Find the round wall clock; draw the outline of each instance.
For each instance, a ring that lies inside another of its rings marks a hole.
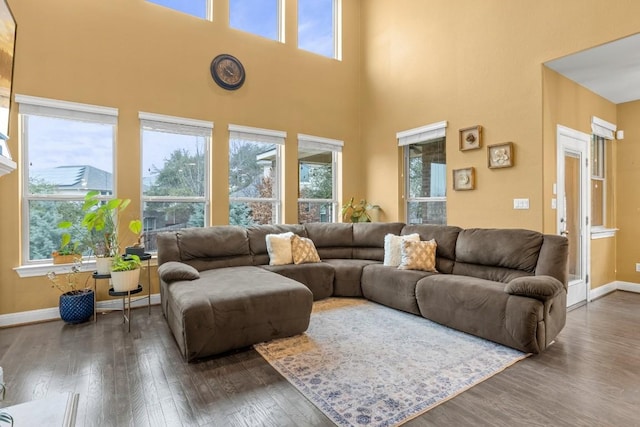
[[[222,54],[215,57],[211,63],[210,70],[212,76],[215,82],[221,87],[228,90],[235,90],[241,87],[245,80],[245,71],[243,66],[238,59],[231,55],[226,54]]]

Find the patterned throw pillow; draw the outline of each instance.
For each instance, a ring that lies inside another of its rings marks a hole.
[[[414,233],[414,234],[398,236],[398,235],[389,234],[385,235],[384,242],[384,256],[383,265],[397,267],[401,264],[401,242],[404,240],[415,241],[419,241],[420,237],[418,233]]]
[[[435,266],[437,245],[434,239],[427,241],[402,241],[401,254],[401,263],[398,268],[400,269],[419,270],[430,272],[437,272]]]
[[[294,264],[313,263],[320,262],[320,258],[318,254],[314,244],[312,240],[300,236],[294,235],[291,241],[291,247]]]
[[[290,232],[278,234],[267,234],[265,238],[266,242],[267,251],[269,255],[269,265],[278,265],[293,264],[291,239],[295,233]]]

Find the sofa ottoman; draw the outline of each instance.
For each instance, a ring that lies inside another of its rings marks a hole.
[[[311,291],[301,283],[254,266],[239,266],[201,271],[199,279],[188,281],[177,281],[166,285],[166,317],[183,357],[188,361],[252,345],[261,342],[295,335],[303,332],[308,328],[313,299]]]

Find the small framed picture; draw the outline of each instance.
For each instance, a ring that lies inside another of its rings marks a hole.
[[[453,170],[453,189],[457,191],[460,190],[471,190],[475,189],[475,169],[472,167],[468,167],[470,168],[458,169]]]
[[[478,125],[476,126],[470,127],[459,130],[459,150],[462,151],[472,150],[481,148],[482,144],[482,126]]]
[[[512,141],[506,143],[491,145],[487,147],[488,159],[488,167],[492,169],[497,168],[503,168],[512,167],[514,164],[514,150]]]

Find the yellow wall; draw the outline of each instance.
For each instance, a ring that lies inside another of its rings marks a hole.
[[[214,22],[209,22],[140,0],[9,0],[18,28],[14,76],[14,93],[119,108],[117,143],[117,196],[133,200],[128,212],[131,217],[139,210],[140,164],[138,111],[142,111],[211,121],[215,123],[213,141],[212,224],[228,223],[228,123],[280,130],[288,132],[285,150],[285,222],[297,222],[297,134],[302,133],[343,140],[344,182],[342,189],[345,195],[365,193],[360,179],[359,128],[359,66],[360,62],[359,1],[343,1],[343,61],[337,61],[297,49],[296,2],[286,2],[286,43],[280,43],[229,28],[227,1],[214,0]],[[45,277],[19,279],[13,268],[19,265],[20,217],[19,173],[15,172],[0,179],[2,198],[0,232],[0,314],[57,306],[57,293],[50,289]],[[210,77],[209,66],[212,58],[221,53],[231,53],[242,61],[248,74],[241,90],[230,92],[219,88]],[[10,147],[15,160],[19,161],[17,110],[13,108]]]
[[[592,115],[613,123],[617,122],[616,105],[547,68],[543,66],[543,122],[545,146],[549,148],[544,150],[545,162],[553,171],[544,175],[544,206],[551,206],[555,178],[557,125],[562,125],[591,135],[591,127]],[[591,259],[590,284],[592,289],[616,281],[616,236],[591,240]],[[617,141],[607,141],[605,154],[607,177],[607,186],[606,190],[607,200],[606,227],[615,229],[616,225],[613,209],[615,202],[616,163]],[[555,232],[556,210],[545,209],[545,224],[549,224],[550,232]]]
[[[616,211],[617,225],[620,229],[617,240],[617,280],[629,282],[640,283],[640,273],[635,271],[635,264],[640,262],[640,251],[639,247],[640,237],[640,193],[638,186],[640,179],[640,119],[640,101],[618,104],[618,127],[624,131],[624,140],[618,142],[617,147],[617,196]]]
[[[462,226],[521,227],[550,232],[555,232],[555,222],[546,221],[552,213],[548,196],[548,182],[555,181],[555,163],[545,153],[549,150],[555,153],[555,139],[549,140],[543,135],[542,74],[541,63],[640,31],[640,2],[595,0],[587,3],[581,0],[546,0],[531,2],[495,0],[431,1],[400,0],[368,0],[362,2],[362,144],[367,154],[364,167],[367,178],[367,199],[381,205],[388,220],[404,219],[400,177],[400,163],[395,132],[443,120],[448,120],[447,139],[447,219],[449,224]],[[515,168],[491,170],[486,167],[486,145],[507,142],[515,143]],[[480,150],[462,152],[458,151],[458,129],[480,124],[484,127],[484,147]],[[451,182],[451,169],[476,167],[477,187],[475,191],[453,192]],[[530,209],[513,211],[513,198],[530,198]]]

